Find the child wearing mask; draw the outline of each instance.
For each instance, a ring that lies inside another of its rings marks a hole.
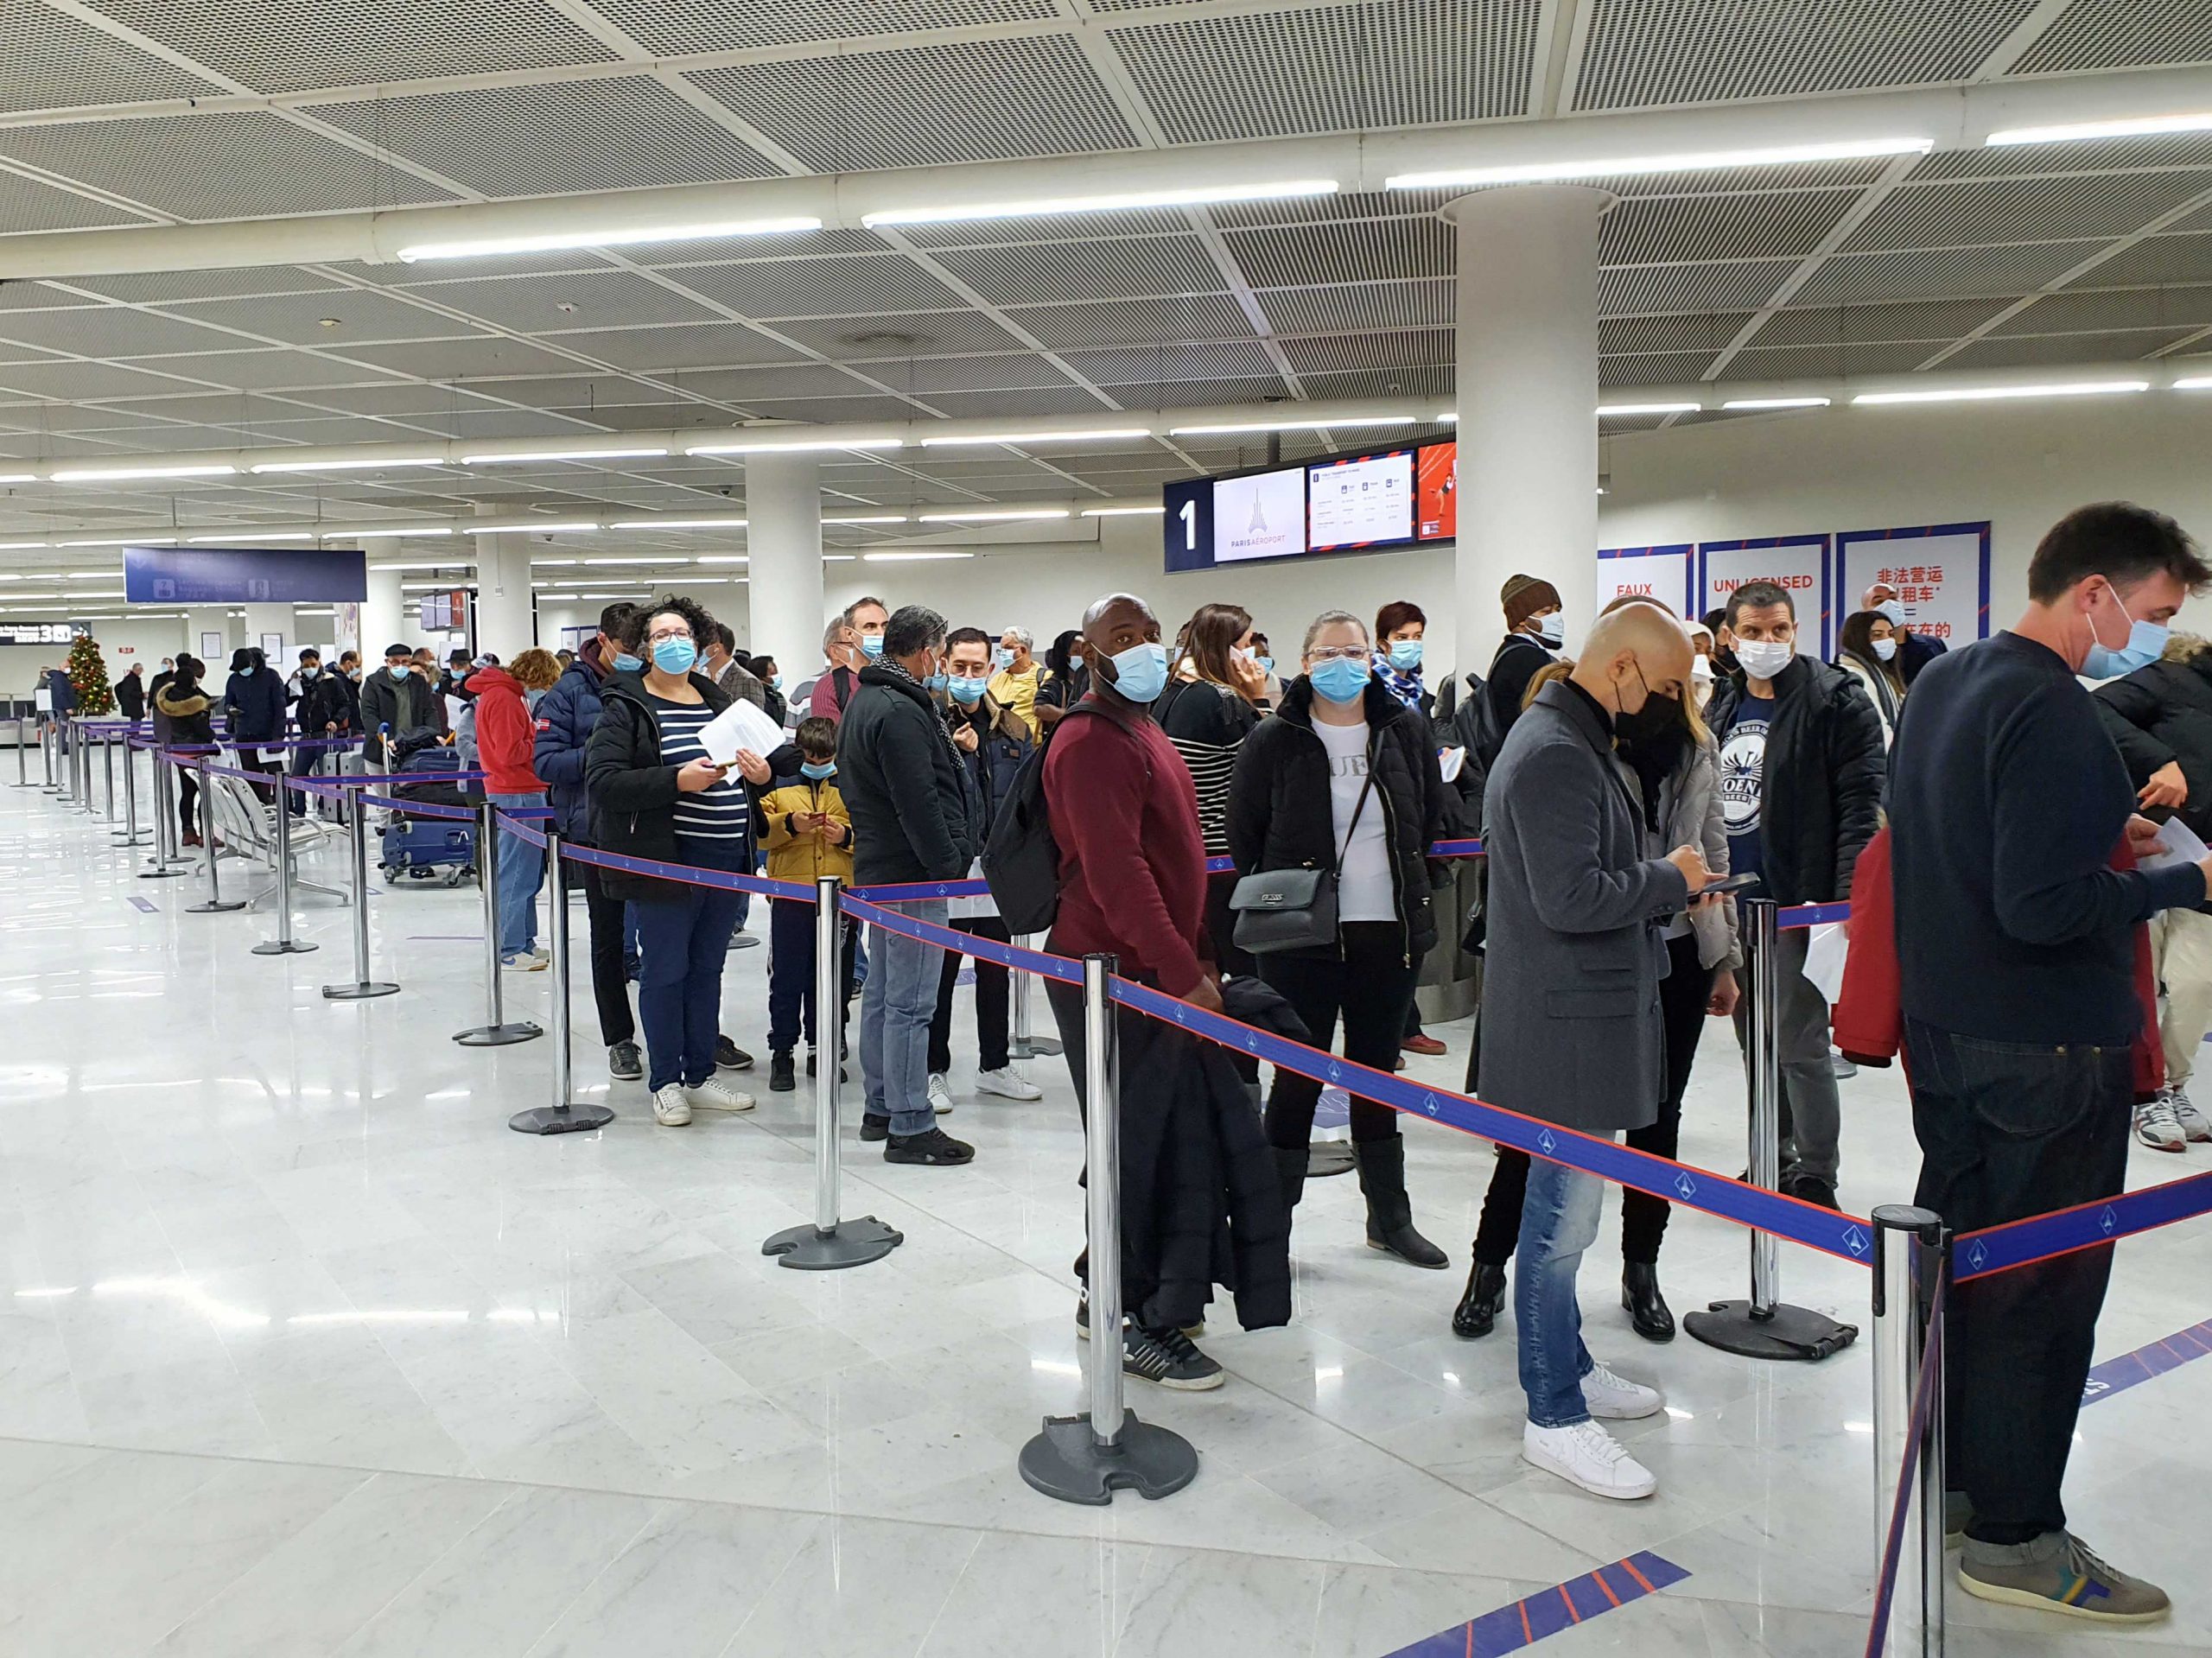
[[[811,885],[828,875],[850,885],[854,871],[852,826],[849,812],[835,780],[837,723],[822,715],[801,720],[795,734],[802,761],[799,776],[761,794],[756,805],[756,826],[769,878]],[[817,918],[813,905],[779,899],[771,904],[770,1013],[771,1091],[792,1091],[797,1086],[793,1056],[803,1011],[810,1077],[815,1072]],[[842,998],[849,1005],[852,996],[857,923],[846,918],[842,929]]]

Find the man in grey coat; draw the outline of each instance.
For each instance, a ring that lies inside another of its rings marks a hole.
[[[1636,781],[1613,754],[1615,738],[1676,720],[1694,654],[1686,631],[1665,611],[1639,603],[1601,617],[1567,678],[1545,685],[1508,735],[1487,785],[1488,937],[1479,1088],[1486,1102],[1603,1138],[1654,1121],[1665,1089],[1659,985],[1669,962],[1662,929],[1711,879],[1700,852],[1688,845],[1655,858],[1635,799]],[[1656,1482],[1593,1418],[1640,1419],[1664,1407],[1659,1391],[1624,1379],[1592,1358],[1582,1343],[1575,1280],[1582,1254],[1596,1236],[1603,1185],[1598,1178],[1538,1155],[1531,1164],[1516,1251],[1514,1300],[1521,1381],[1528,1401],[1522,1458],[1602,1497],[1649,1496]]]

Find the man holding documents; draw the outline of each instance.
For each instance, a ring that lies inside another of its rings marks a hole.
[[[2135,813],[2138,795],[2078,674],[2108,678],[2157,662],[2184,598],[2212,582],[2212,569],[2172,520],[2132,505],[2080,508],[2046,534],[2028,568],[2029,608],[2013,629],[1933,661],[1916,680],[1890,756],[1893,886],[1901,996],[1916,1136],[1924,1156],[1916,1199],[1960,1234],[2113,1197],[2125,1188],[2136,1043],[2144,1024],[2135,973],[2136,927],[2161,912],[2204,904],[2209,866],[2183,861],[2138,869],[2158,830]],[[2106,1565],[2067,1530],[2061,1489],[2110,1267],[2110,1248],[2098,1246],[1955,1287],[1947,1302],[1947,1473],[1953,1524],[1965,1523],[1961,1585],[1974,1596],[2119,1625],[2166,1617],[2165,1593]]]

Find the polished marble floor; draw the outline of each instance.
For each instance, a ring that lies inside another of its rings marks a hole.
[[[1080,1242],[1079,1137],[1059,1062],[1033,1064],[1047,1098],[1027,1106],[975,1096],[969,1000],[962,994],[952,1127],[980,1147],[967,1170],[891,1168],[847,1134],[846,1210],[892,1221],[909,1240],[890,1260],[849,1274],[800,1274],[761,1257],[761,1239],[809,1216],[813,1181],[805,1095],[767,1096],[753,1116],[656,1128],[638,1084],[608,1085],[584,985],[575,987],[579,1091],[621,1114],[604,1134],[535,1140],[506,1130],[509,1113],[546,1098],[547,1045],[466,1050],[448,1037],[482,1015],[480,918],[470,892],[379,891],[369,906],[377,969],[405,989],[371,1003],[327,1003],[318,987],[351,976],[349,912],[317,899],[298,912],[313,955],[254,956],[268,914],[190,915],[198,880],[141,881],[99,823],[27,791],[0,796],[0,1655],[460,1655],[897,1658],[902,1655],[1375,1658],[1643,1549],[1687,1570],[1683,1582],[1541,1642],[1545,1655],[1858,1654],[1870,1590],[1872,1476],[1865,1344],[1816,1367],[1760,1368],[1683,1341],[1641,1344],[1607,1292],[1618,1269],[1613,1208],[1582,1280],[1592,1348],[1668,1390],[1668,1413],[1629,1431],[1662,1488],[1638,1505],[1587,1498],[1521,1464],[1511,1329],[1469,1344],[1446,1328],[1490,1159],[1484,1142],[1410,1124],[1417,1216],[1455,1257],[1451,1274],[1421,1274],[1364,1249],[1353,1181],[1316,1182],[1298,1219],[1298,1320],[1288,1329],[1208,1337],[1231,1379],[1210,1396],[1131,1388],[1131,1404],[1199,1447],[1199,1479],[1171,1500],[1067,1508],[1025,1487],[1014,1456],[1043,1415],[1081,1407],[1070,1263]],[[2211,1363],[2139,1385],[2085,1413],[2071,1489],[2077,1524],[2107,1553],[2175,1591],[2176,1620],[2121,1641],[1955,1599],[1954,1655],[2212,1649],[2212,1594],[2197,1564],[2212,1534]],[[2212,1314],[2212,1229],[2195,1224],[2123,1247],[2100,1354],[2127,1352]],[[1913,1154],[1902,1090],[1891,1073],[1847,1082],[1846,1204],[1859,1210],[1909,1192]],[[1678,1211],[1662,1268],[1677,1312],[1744,1288],[1744,1236]],[[1741,1164],[1741,1072],[1716,1026],[1694,1081],[1684,1158],[1731,1173]],[[1857,1320],[1868,1299],[1863,1270],[1784,1249],[1788,1299]],[[723,1027],[761,1047],[766,950],[730,956]],[[2139,1183],[2212,1166],[2204,1147],[2183,1159],[2138,1152]],[[543,1019],[546,976],[508,975],[510,1008]],[[1464,1069],[1465,1031],[1442,1026],[1454,1052],[1420,1069],[1449,1083]]]

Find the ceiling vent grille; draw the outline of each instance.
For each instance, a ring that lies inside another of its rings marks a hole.
[[[2128,234],[2212,187],[2212,170],[2051,179],[2009,179],[1902,187],[1890,194],[1844,245],[1850,251],[1944,247],[1979,242],[2022,243],[2047,238],[2107,237]]]
[[[112,226],[137,226],[149,222],[145,218],[64,190],[10,174],[0,173],[0,233],[73,229]]]
[[[1801,262],[1792,259],[1742,261],[1699,265],[1645,265],[1603,269],[1599,274],[1599,299],[1601,316],[1615,316],[1754,309],[1764,305]]]
[[[1933,354],[1936,347],[1923,343],[1872,343],[1855,345],[1827,345],[1783,347],[1753,346],[1735,355],[1718,377],[1722,381],[1768,380],[1902,373],[1910,372]]]
[[[2034,292],[2086,257],[2093,245],[2082,243],[2034,243],[2007,246],[1969,247],[1834,257],[1822,262],[1795,300],[1801,304],[1855,303],[2023,295]]]
[[[1066,307],[1030,307],[1010,312],[1008,320],[1052,347],[1079,350],[1122,345],[1146,345],[1159,341],[1251,338],[1254,332],[1247,317],[1226,294],[1211,294]]]
[[[2163,235],[2145,239],[2101,264],[2084,279],[2095,286],[2145,285],[2212,281],[2212,232],[2187,234]]]
[[[1198,236],[1176,237],[950,250],[935,256],[944,265],[993,303],[1074,302],[1219,291],[1224,278]]]
[[[1131,148],[1136,141],[1073,39],[1052,36],[952,43],[743,65],[690,77],[808,167],[823,171],[863,170]]]
[[[956,292],[906,257],[848,256],[683,268],[665,273],[687,288],[743,315],[763,318],[950,308],[965,303]]]
[[[1597,0],[1575,100],[1580,110],[1613,110],[1684,103],[1759,98],[1965,79],[2033,9],[2037,0],[1940,0],[1936,3],[1902,6],[1894,0]]]
[[[137,50],[106,33],[69,18],[36,0],[0,0],[0,110],[31,110],[187,98],[221,91],[215,83]]]
[[[1072,371],[1094,384],[1120,389],[1140,388],[1152,384],[1232,378],[1273,378],[1277,384],[1260,396],[1281,396],[1281,376],[1273,360],[1256,340],[1191,340],[1162,346],[1069,354],[1065,359]]]
[[[1305,287],[1361,281],[1435,277],[1452,275],[1455,261],[1452,228],[1433,219],[1401,219],[1361,223],[1340,223],[1225,232],[1226,244],[1249,282],[1256,288]]]
[[[1802,257],[1811,253],[1859,198],[1854,191],[1831,190],[1758,195],[1632,199],[1623,201],[1600,221],[1599,255],[1602,264],[1629,264],[1704,261],[1755,254]]]
[[[777,0],[777,3],[747,3],[746,0],[594,0],[594,7],[658,56],[816,41],[843,41],[925,30],[950,29],[981,24],[1052,19],[1060,14],[1051,0]]]
[[[1525,110],[1539,6],[1531,0],[1394,0],[1394,3],[1309,7],[1116,29],[1110,39],[1171,143],[1199,143],[1382,127],[1457,123],[1521,114]]]
[[[2198,331],[2195,328],[2171,328],[2037,336],[2000,337],[1978,340],[1945,361],[1946,367],[1974,368],[2022,367],[2128,361],[2146,359]]]
[[[1446,278],[1410,282],[1387,282],[1267,290],[1255,295],[1273,330],[1284,334],[1317,334],[1451,325],[1455,313],[1454,283]]]
[[[1450,330],[1426,330],[1313,338],[1290,338],[1282,341],[1285,353],[1300,376],[1379,369],[1432,368],[1453,363],[1456,335]]]
[[[2014,67],[2014,74],[2035,74],[2212,60],[2212,8],[2197,0],[2075,0]]]
[[[1895,306],[1860,307],[1826,305],[1796,305],[1770,318],[1756,338],[1759,346],[1777,346],[1918,341],[1941,344],[1969,334],[2002,309],[2007,302],[1990,298]]]

